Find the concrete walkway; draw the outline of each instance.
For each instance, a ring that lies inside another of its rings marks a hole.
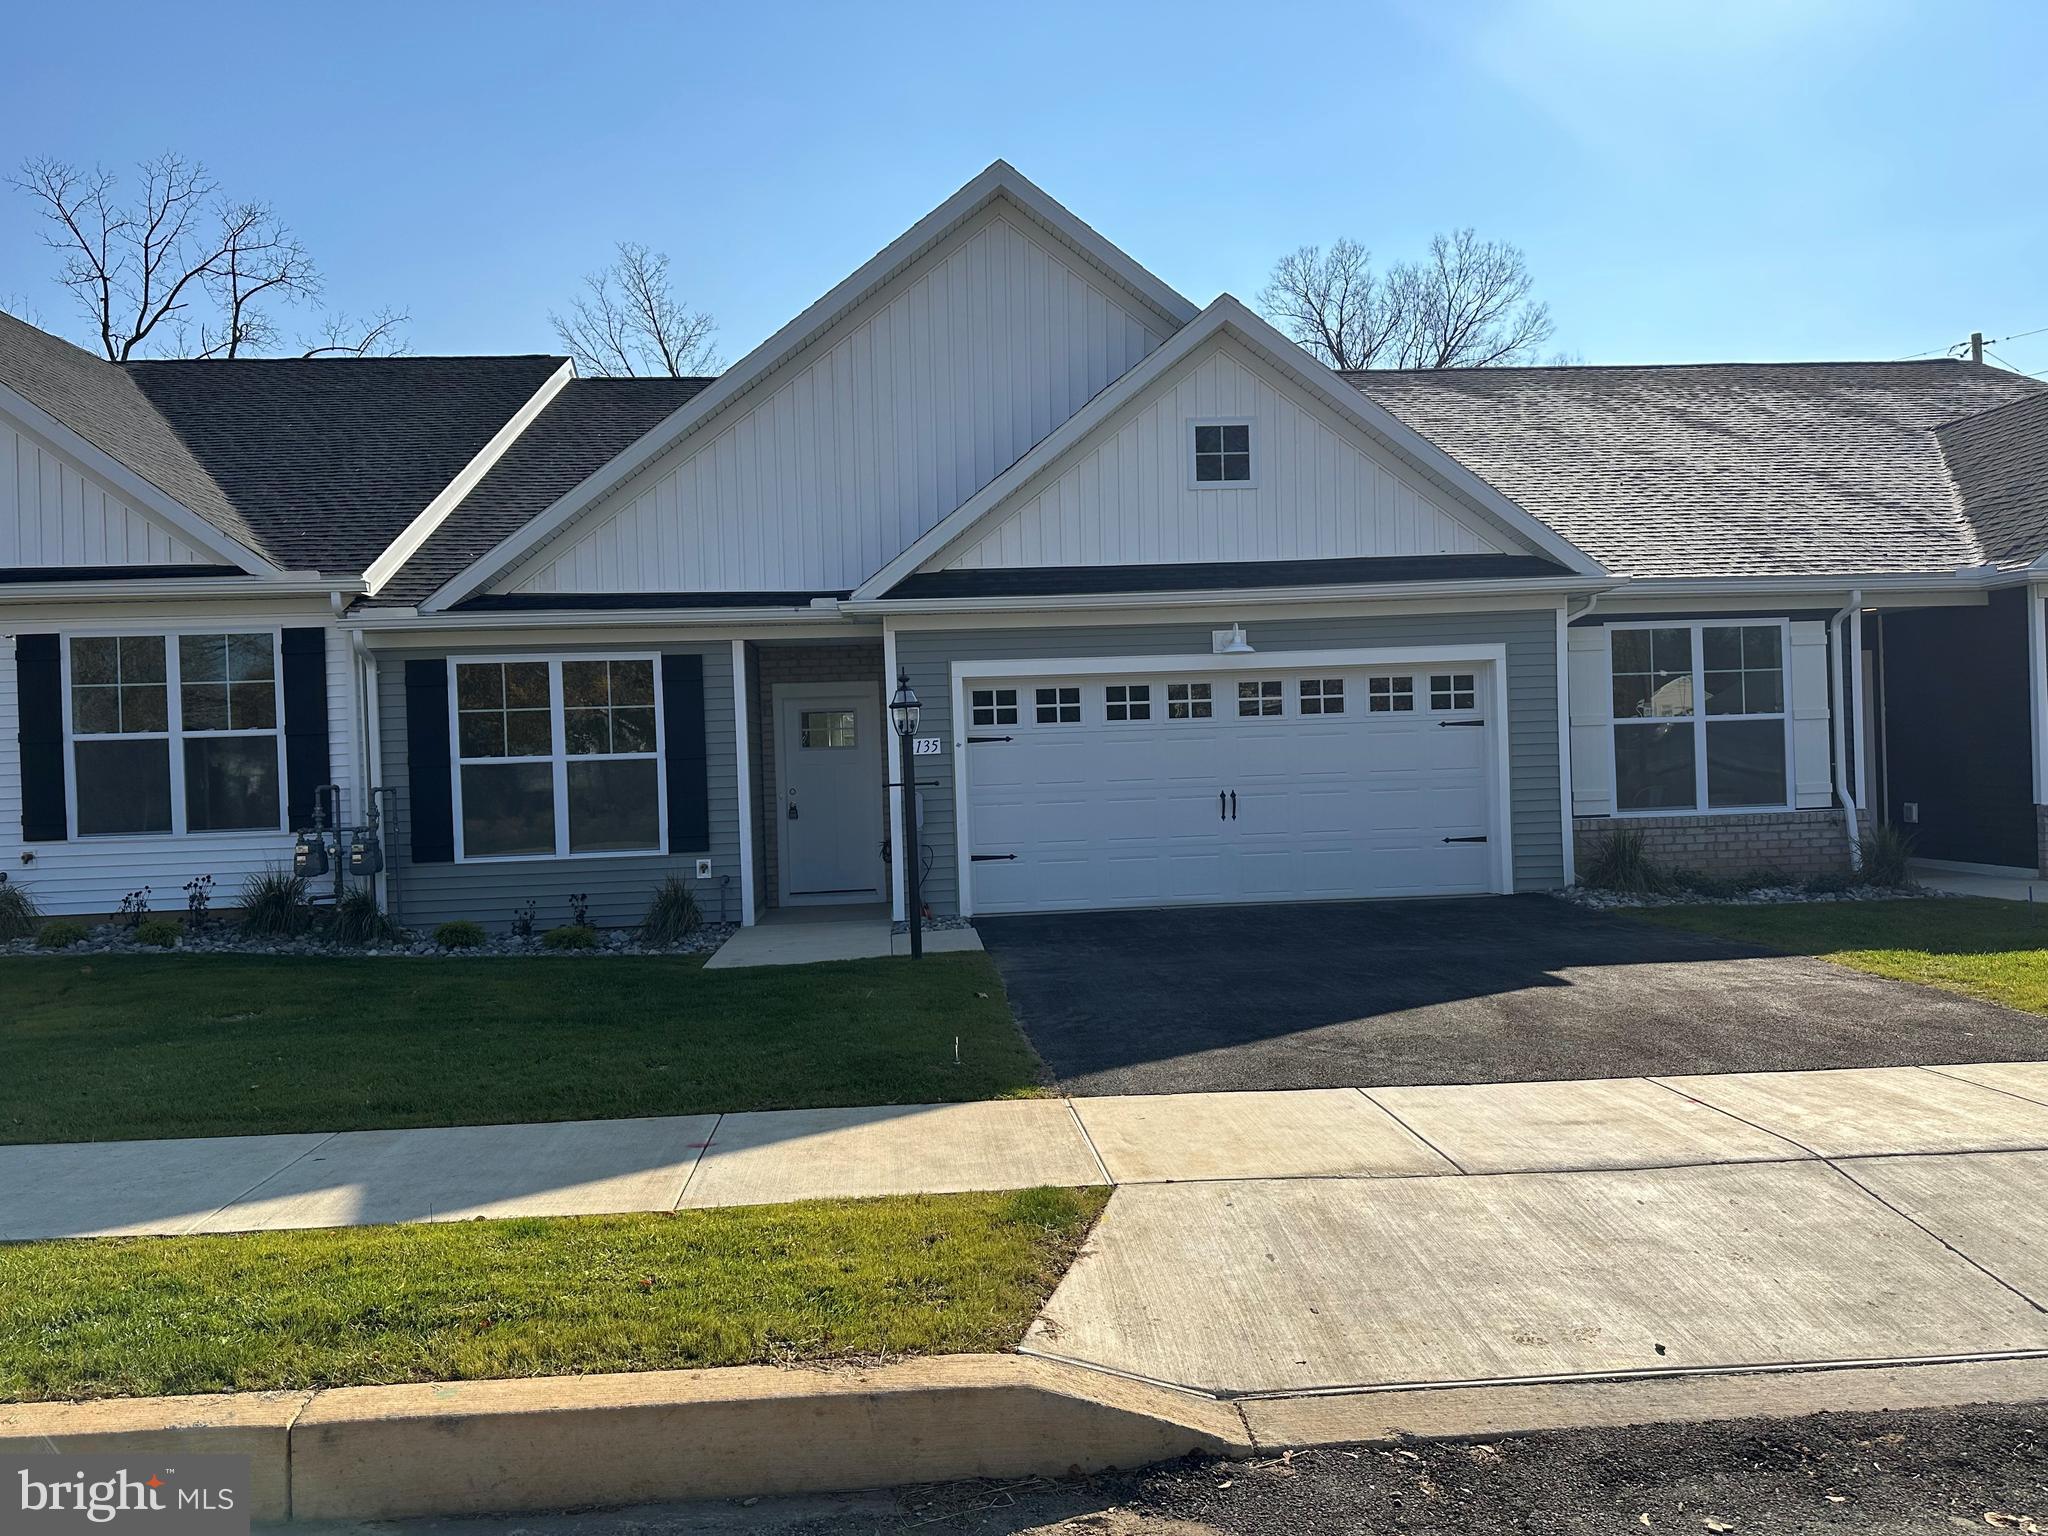
[[[2048,883],[2019,874],[2003,875],[1949,869],[1917,862],[1912,868],[1912,879],[1927,889],[1952,895],[1980,897],[2027,903],[2048,902]]]
[[[1736,1208],[1754,1194],[1774,1213],[1798,1210],[1820,1161],[2004,1153],[2042,1155],[2042,1171],[2023,1161],[1972,1165],[2011,1178],[2048,1171],[2048,1062],[2010,1064],[1573,1082],[1075,1098],[195,1140],[0,1147],[0,1240],[325,1227],[496,1216],[650,1211],[844,1197],[1068,1185],[1132,1185],[1101,1230],[1107,1254],[1153,1210],[1184,1239],[1228,1229],[1256,1205],[1283,1231],[1299,1201],[1324,1213],[1283,1244],[1312,1276],[1328,1257],[1330,1282],[1353,1288],[1386,1268],[1379,1250],[1351,1251],[1325,1233],[1394,1211],[1483,1198],[1448,1191],[1486,1176],[1712,1168],[1704,1194],[1671,1182],[1680,1216],[1701,1221],[1723,1187]],[[1604,1220],[1529,1197],[1531,1232],[1573,1229],[1590,1242]],[[1505,1182],[1509,1212],[1467,1202],[1450,1207],[1501,1242],[1519,1198]],[[1617,1213],[1667,1185],[1625,1177],[1610,1183]],[[2037,1186],[2014,1196],[2014,1220],[2048,1211]],[[1171,1263],[1188,1282],[1229,1244]],[[1069,1287],[1116,1268],[1114,1259],[1077,1267]],[[1612,1236],[1620,1252],[1653,1239],[1648,1231]],[[1387,1180],[1409,1180],[1438,1194],[1393,1192]],[[1208,1271],[1206,1284],[1229,1285],[1244,1276]],[[1132,1263],[1155,1263],[1142,1236]],[[2048,1255],[2048,1225],[2035,1244]]]
[[[909,955],[909,933],[895,933],[887,905],[786,907],[767,914],[755,926],[739,928],[706,962],[706,969],[792,965]],[[978,952],[984,947],[978,934],[972,927],[925,932],[923,945],[927,953]]]

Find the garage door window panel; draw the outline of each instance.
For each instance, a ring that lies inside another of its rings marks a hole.
[[[1375,677],[1368,680],[1368,708],[1370,713],[1412,712],[1414,708],[1414,681],[1412,677]]]
[[[1298,702],[1301,715],[1339,715],[1345,712],[1344,681],[1340,678],[1311,678],[1300,680]]]
[[[1270,718],[1282,716],[1284,710],[1284,685],[1280,679],[1255,679],[1240,681],[1237,686],[1238,716],[1245,718]]]
[[[972,726],[979,727],[1015,726],[1019,719],[1017,690],[1013,688],[1000,689],[977,689],[972,692],[970,701]]]
[[[1172,720],[1209,719],[1213,717],[1212,685],[1206,682],[1172,683],[1167,685],[1167,719]]]
[[[1035,690],[1035,720],[1042,725],[1079,724],[1082,718],[1079,686],[1043,687]]]
[[[1105,687],[1105,713],[1108,720],[1114,722],[1136,722],[1149,721],[1152,717],[1151,688],[1149,684],[1112,684]]]
[[[1430,708],[1434,711],[1466,711],[1476,708],[1476,683],[1474,674],[1433,674],[1430,679]]]

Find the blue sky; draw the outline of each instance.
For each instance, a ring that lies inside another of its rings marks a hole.
[[[1281,251],[1348,233],[1390,260],[1463,223],[1522,245],[1558,324],[1555,343],[1589,362],[1895,357],[1937,350],[1977,327],[1993,338],[2044,328],[1995,349],[2022,371],[2048,371],[2048,200],[2039,114],[2048,7],[2035,0],[1704,0],[1695,6],[1623,0],[1393,0],[1335,5],[687,6],[683,4],[239,6],[181,11],[123,3],[26,7],[11,19],[17,65],[0,106],[0,147],[122,166],[166,147],[203,159],[236,194],[272,199],[316,253],[341,308],[404,306],[416,352],[557,351],[546,317],[621,238],[668,250],[687,298],[717,315],[728,362],[816,297],[992,159],[1004,157],[1198,303],[1226,290],[1252,300]],[[0,297],[29,299],[47,326],[79,333],[25,198],[0,196]]]

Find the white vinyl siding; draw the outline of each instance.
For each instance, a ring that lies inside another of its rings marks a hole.
[[[1163,322],[1007,205],[997,204],[880,292],[733,410],[659,459],[493,585],[500,592],[835,591],[856,587],[1161,343]]]
[[[198,551],[77,464],[6,417],[0,415],[0,568],[45,568],[218,563],[215,557]]]
[[[1374,449],[1367,436],[1234,344],[1218,340],[1147,390],[926,566],[930,570],[1311,559],[1499,552],[1513,548],[1504,536],[1452,511],[1449,498]],[[1251,422],[1252,481],[1242,484],[1193,481],[1192,433],[1197,423]]]

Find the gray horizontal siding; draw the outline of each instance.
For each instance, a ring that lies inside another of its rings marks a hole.
[[[581,891],[588,896],[593,922],[616,928],[639,922],[655,884],[672,872],[694,881],[695,859],[708,855],[713,861],[713,878],[697,882],[699,904],[708,919],[717,920],[720,910],[720,877],[728,877],[723,900],[732,921],[740,915],[737,773],[730,646],[718,645],[662,645],[663,653],[703,655],[710,814],[709,848],[630,858],[552,859],[416,865],[411,862],[404,678],[404,659],[472,652],[483,647],[451,647],[448,651],[392,653],[378,658],[383,782],[398,789],[388,844],[392,876],[391,898],[397,920],[411,927],[428,927],[448,920],[469,919],[500,930],[528,899],[537,901],[537,922],[544,928],[569,921],[567,895]],[[532,654],[614,654],[622,647],[602,645],[537,647]],[[518,654],[493,646],[492,654]]]
[[[1503,644],[1507,652],[1508,745],[1515,882],[1518,890],[1549,890],[1563,885],[1563,824],[1559,773],[1556,616],[1548,609],[1510,612],[1281,619],[1242,615],[1260,650],[1285,651],[1410,645]],[[933,849],[933,867],[923,893],[936,913],[958,911],[956,829],[951,756],[951,669],[953,662],[1211,653],[1212,625],[1200,624],[898,632],[895,649],[925,707],[921,733],[947,737],[948,755],[925,794],[924,841]]]

